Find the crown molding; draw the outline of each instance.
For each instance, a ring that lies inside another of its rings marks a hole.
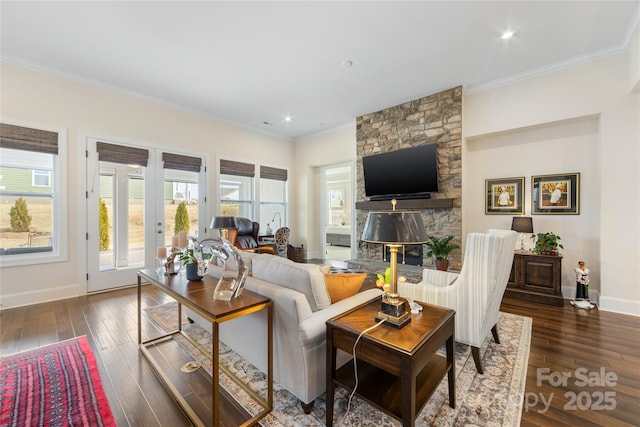
[[[215,121],[238,128],[261,134],[270,137],[289,142],[293,142],[293,138],[285,136],[256,127],[252,127],[223,118],[214,114],[205,113],[185,106],[180,104],[173,103],[162,99],[146,95],[117,86],[103,83],[97,80],[91,79],[75,74],[23,60],[0,52],[0,61],[20,67],[50,75],[55,77],[105,90],[109,92],[116,93],[134,98],[184,113]]]
[[[586,54],[577,56],[545,66],[510,75],[503,78],[481,83],[464,86],[464,94],[470,94],[477,93],[520,82],[581,64],[590,62],[594,62],[601,59],[628,51],[634,36],[640,29],[640,4],[636,10],[626,31],[622,42],[613,46]]]

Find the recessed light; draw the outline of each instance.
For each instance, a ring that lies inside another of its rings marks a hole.
[[[285,122],[290,122],[292,121],[292,117],[288,115],[286,116],[283,117],[283,118]]]
[[[346,60],[342,62],[342,66],[348,68],[352,66],[353,66],[353,61],[349,60]]]
[[[512,38],[514,36],[514,32],[512,31],[506,31],[502,34],[501,38],[504,40],[506,40]]]

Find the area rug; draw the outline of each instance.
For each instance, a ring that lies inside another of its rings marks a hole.
[[[444,379],[424,407],[415,422],[415,426],[516,426],[520,424],[531,334],[531,318],[501,312],[498,328],[501,344],[497,344],[488,337],[480,348],[485,374],[480,376],[476,370],[469,346],[456,343],[456,409],[448,407],[448,382]],[[325,426],[325,394],[316,399],[311,414],[304,414],[297,398],[281,386],[274,383],[274,410],[261,421],[261,425],[267,427],[296,426]],[[334,425],[345,427],[374,426],[378,427],[401,426],[401,422],[378,410],[356,396],[352,400],[347,414],[349,394],[345,389],[337,387],[334,402]],[[266,393],[266,376],[221,342],[220,361],[223,366],[260,395]],[[149,308],[147,312],[158,325],[168,331],[174,327],[177,310],[175,302]],[[249,396],[238,387],[223,372],[219,381],[250,413],[255,414],[258,408]],[[197,324],[190,324],[185,317],[183,327],[186,334],[204,348],[210,348],[211,335]],[[211,374],[211,362],[186,339],[179,336],[179,344]]]
[[[45,427],[84,426],[117,426],[103,388],[95,358],[85,335],[57,343],[18,353],[0,358],[0,426],[41,426]]]

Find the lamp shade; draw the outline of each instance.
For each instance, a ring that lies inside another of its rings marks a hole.
[[[390,211],[386,212],[370,212],[367,217],[362,236],[363,241],[374,243],[395,244],[420,244],[426,242],[427,238],[421,212],[416,211]]]
[[[521,233],[533,233],[532,217],[513,217],[512,223],[511,230]]]
[[[214,216],[211,223],[210,228],[213,229],[227,229],[237,228],[236,224],[235,217],[231,216]]]

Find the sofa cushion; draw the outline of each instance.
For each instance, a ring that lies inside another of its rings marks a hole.
[[[334,274],[325,274],[325,280],[328,292],[330,296],[332,304],[356,294],[359,290],[367,277],[367,273],[334,273]]]
[[[260,254],[252,259],[252,273],[253,277],[276,284],[303,293],[308,301],[312,311],[315,311],[329,307],[331,302],[325,281],[323,269],[322,265],[300,263],[296,263],[288,259],[267,254]]]

